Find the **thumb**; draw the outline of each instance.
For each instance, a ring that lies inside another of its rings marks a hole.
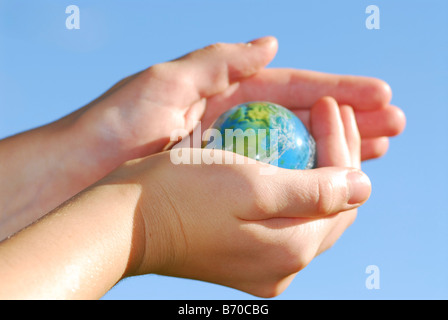
[[[150,68],[155,78],[160,80],[165,78],[176,79],[178,85],[174,85],[174,89],[181,90],[183,94],[184,103],[191,104],[191,103],[218,93],[224,91],[229,85],[242,79],[253,75],[266,66],[274,57],[277,51],[278,44],[276,38],[269,36],[254,40],[248,43],[237,43],[233,44],[225,43],[217,43],[195,51],[175,60],[168,62],[156,65]]]
[[[264,218],[285,217],[303,217],[316,218],[330,215],[356,208],[363,204],[369,198],[371,191],[371,184],[369,179],[362,171],[352,168],[330,167],[326,167],[310,170],[299,170],[295,171],[287,170],[280,170],[277,175],[265,176],[266,179],[271,179],[271,182],[266,181],[264,185],[268,185],[266,198],[275,203],[274,209],[267,213],[270,216]]]

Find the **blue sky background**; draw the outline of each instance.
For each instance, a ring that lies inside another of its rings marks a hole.
[[[307,69],[333,73],[363,75],[381,78],[391,85],[393,92],[392,103],[401,107],[407,115],[407,127],[402,135],[391,140],[390,150],[384,158],[364,163],[363,167],[372,180],[373,190],[370,200],[360,209],[357,220],[331,249],[318,257],[296,277],[290,286],[278,299],[448,299],[448,210],[447,206],[448,104],[448,0],[356,0],[317,0],[311,1],[289,0],[218,0],[100,1],[0,0],[0,138],[50,122],[84,105],[101,94],[120,79],[156,63],[176,58],[188,52],[215,42],[244,42],[265,35],[275,35],[279,41],[279,53],[270,66]],[[253,299],[250,295],[232,289],[197,281],[149,275],[124,280],[111,290],[103,299]],[[67,30],[65,8],[72,4],[79,6],[81,21],[80,30]],[[380,30],[366,30],[366,7],[372,4],[380,8]],[[367,265],[377,265],[380,271],[380,290],[368,290],[365,285]]]

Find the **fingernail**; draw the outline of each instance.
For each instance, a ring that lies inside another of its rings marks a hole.
[[[369,198],[371,191],[371,183],[369,178],[363,172],[359,171],[351,171],[347,174],[347,178],[349,190],[349,197],[348,204],[352,205],[355,204],[359,204],[365,202]]]
[[[275,42],[276,40],[274,37],[270,36],[266,36],[264,37],[258,38],[250,41],[246,43],[248,46],[257,45],[266,45],[266,44]]]

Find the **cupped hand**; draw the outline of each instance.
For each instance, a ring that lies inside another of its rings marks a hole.
[[[172,164],[169,152],[163,152],[149,157],[128,162],[107,178],[104,183],[131,183],[139,185],[142,190],[138,207],[139,232],[135,234],[133,247],[139,248],[127,275],[150,273],[203,280],[235,288],[257,296],[270,297],[280,294],[289,284],[296,274],[320,253],[330,247],[353,221],[356,215],[356,209],[368,199],[371,190],[370,181],[359,169],[360,157],[360,138],[352,108],[348,106],[339,107],[333,98],[322,98],[316,102],[311,111],[310,125],[318,147],[318,164],[320,168],[309,170],[290,170],[278,168],[273,175],[260,174],[261,170],[271,166],[259,162],[238,164],[237,159],[243,157],[232,153],[233,164],[229,164],[226,151],[214,150],[222,159],[223,164]],[[203,157],[206,150],[196,149],[182,149],[192,157],[196,156]]]
[[[361,146],[361,159],[365,160],[382,156],[388,148],[388,137],[399,134],[404,128],[405,118],[401,110],[389,104],[391,99],[391,88],[383,81],[372,78],[352,76],[335,75],[302,70],[265,68],[274,57],[277,51],[277,40],[272,37],[264,37],[248,43],[227,44],[218,43],[193,52],[173,61],[157,64],[118,83],[102,96],[71,116],[75,123],[74,127],[93,143],[88,155],[94,158],[95,154],[103,155],[102,168],[111,168],[125,161],[153,154],[162,151],[170,142],[170,135],[174,130],[185,129],[190,133],[200,120],[204,131],[221,113],[235,105],[245,102],[259,100],[269,101],[283,105],[294,111],[309,128],[310,124],[310,107],[322,96],[333,96],[338,103],[352,106],[362,139]]]

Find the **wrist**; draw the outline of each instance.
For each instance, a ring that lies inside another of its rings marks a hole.
[[[110,257],[111,261],[116,261],[116,271],[119,276],[115,281],[117,281],[127,277],[136,275],[144,256],[146,244],[145,229],[144,221],[139,209],[139,205],[142,189],[140,185],[132,182],[110,180],[106,177],[94,185],[93,189],[97,189],[96,202],[100,204],[106,210],[100,210],[97,214],[100,223],[104,221],[101,228],[104,235],[104,239],[113,250]]]
[[[140,72],[121,81],[97,99],[75,112],[69,116],[74,133],[82,140],[89,144],[90,153],[94,155],[102,165],[113,169],[126,161],[147,156],[161,151],[170,141],[171,127],[175,125],[172,118],[179,123],[178,128],[183,125],[182,116],[176,117],[169,108],[162,107],[156,102],[155,107],[148,95],[150,84],[148,72]]]
[[[96,104],[100,103],[95,101],[90,104],[59,120],[51,125],[59,129],[60,144],[64,146],[66,152],[69,156],[71,164],[78,172],[76,178],[82,180],[81,186],[81,190],[105,177],[124,163],[132,158],[129,148],[129,144],[126,144],[119,129],[120,125],[119,121],[115,115],[102,112],[102,106]]]
[[[132,210],[133,229],[132,244],[132,254],[129,260],[128,267],[123,277],[133,276],[145,274],[160,273],[170,262],[174,248],[177,244],[172,242],[173,236],[170,226],[173,222],[170,212],[170,201],[165,193],[165,189],[161,188],[159,174],[164,171],[165,157],[156,156],[126,162],[116,170],[103,179],[98,182],[101,185],[119,185],[123,186],[133,193],[130,197],[135,199],[137,193],[138,197]]]

